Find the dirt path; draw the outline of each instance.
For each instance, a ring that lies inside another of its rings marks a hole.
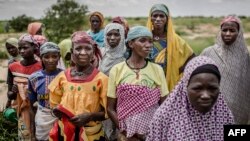
[[[7,94],[7,86],[6,82],[7,74],[7,60],[0,60],[0,82],[1,80],[0,87],[0,110],[2,110],[5,106],[7,99],[6,92]]]

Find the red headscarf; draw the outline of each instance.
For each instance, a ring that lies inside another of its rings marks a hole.
[[[80,43],[84,43],[91,44],[94,49],[94,60],[90,63],[98,65],[95,67],[98,67],[102,57],[100,49],[97,46],[97,45],[90,35],[89,36],[86,32],[82,31],[77,31],[73,33],[71,39],[74,47],[74,44]]]
[[[233,15],[228,15],[230,16],[227,16],[222,20],[220,26],[221,24],[221,28],[223,24],[227,22],[234,22],[238,24],[239,25],[240,25],[240,21],[237,17]]]

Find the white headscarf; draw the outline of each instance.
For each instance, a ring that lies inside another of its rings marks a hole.
[[[115,23],[111,23],[107,25],[104,30],[104,44],[105,48],[104,49],[103,58],[100,65],[99,70],[107,75],[109,75],[109,72],[110,70],[114,65],[119,63],[125,60],[124,55],[124,54],[126,50],[125,41],[125,37],[124,28],[122,25]],[[107,37],[108,32],[115,29],[118,30],[121,37],[120,41],[117,47],[113,48],[108,44]]]

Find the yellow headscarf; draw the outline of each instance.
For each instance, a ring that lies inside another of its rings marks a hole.
[[[167,9],[168,13],[167,17],[168,19],[168,23],[166,24],[167,34],[167,52],[166,52],[166,48],[161,51],[155,59],[155,63],[164,62],[166,58],[166,54],[167,54],[167,59],[166,78],[167,84],[170,91],[174,88],[177,83],[182,76],[183,69],[184,66],[187,62],[194,54],[190,46],[179,36],[175,33],[173,26],[172,21],[169,10],[168,9],[164,4],[156,4],[151,8],[148,19],[147,23],[147,27],[152,31],[153,29],[153,25],[151,21],[152,8],[154,12],[155,11],[159,10],[165,13],[166,9],[164,12],[161,8],[165,8]],[[160,7],[159,9],[155,9],[159,7]]]

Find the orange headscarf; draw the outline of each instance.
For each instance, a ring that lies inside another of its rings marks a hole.
[[[104,18],[103,14],[99,13],[101,12],[96,11],[96,12],[91,13],[89,17],[89,22],[92,16],[96,16],[99,17],[99,18],[101,22],[101,28],[100,26],[101,29],[104,28]],[[91,30],[93,30],[92,28]],[[90,24],[91,26],[91,23]]]
[[[33,36],[34,35],[38,32],[37,31],[41,28],[42,24],[43,23],[37,22],[33,22],[28,25],[28,30],[27,30],[29,34]]]

